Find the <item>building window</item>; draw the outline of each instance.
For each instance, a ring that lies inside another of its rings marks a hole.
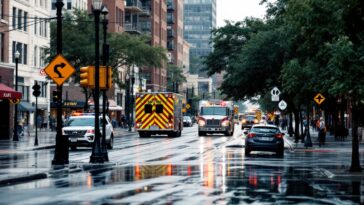
[[[37,46],[34,47],[34,51],[33,56],[34,54],[33,62],[33,66],[36,67],[37,67],[38,52],[38,50]]]
[[[28,49],[27,44],[25,44],[18,42],[13,41],[12,44],[12,49],[13,47],[12,54],[13,63],[15,63],[15,54],[17,50],[20,54],[19,61],[19,63],[26,64],[27,64],[27,59],[28,51],[27,51]]]
[[[4,33],[0,33],[0,62],[4,62],[4,40],[5,36]]]
[[[34,32],[35,36],[37,33],[37,21],[38,21],[37,17],[35,17],[34,30]]]
[[[27,53],[28,49],[27,44],[23,44],[23,53],[22,53],[24,57],[23,58],[23,64],[27,64],[27,59],[28,51]]]
[[[19,9],[18,12],[18,17],[17,15],[18,19],[18,25],[17,27],[20,31],[22,28],[21,29],[22,25],[22,13],[23,11]]]
[[[67,2],[67,10],[71,10],[72,8],[72,2],[73,1],[69,0]]]
[[[3,19],[4,19],[4,0],[0,0],[0,18]]]
[[[27,31],[27,21],[28,13],[26,12],[24,12],[24,26],[23,30],[26,31]]]
[[[17,8],[13,7],[13,12],[12,16],[13,14],[12,19],[12,25],[15,30],[16,26],[16,9]]]

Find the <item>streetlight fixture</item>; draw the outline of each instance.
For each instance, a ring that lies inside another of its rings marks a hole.
[[[94,93],[95,115],[95,136],[92,151],[92,153],[90,157],[90,162],[93,163],[102,163],[104,162],[104,158],[102,154],[100,140],[100,129],[99,108],[99,93],[100,89],[99,82],[100,58],[99,60],[100,55],[99,50],[99,32],[100,16],[101,12],[102,2],[101,0],[92,0],[92,4],[95,24],[95,86]]]
[[[19,141],[18,132],[18,104],[15,104],[14,122],[14,129],[13,141]],[[20,55],[19,51],[16,51],[15,54],[15,86],[15,91],[19,90],[18,89],[18,64]]]
[[[106,78],[110,77],[109,76],[108,74],[109,70],[107,64],[108,59],[109,55],[109,47],[107,43],[107,32],[108,20],[107,18],[108,10],[106,6],[105,5],[102,9],[101,13],[104,17],[102,22],[103,26],[103,65],[105,66]],[[108,78],[106,81],[106,87],[103,91],[103,102],[102,111],[103,115],[102,120],[103,118],[102,129],[102,137],[101,148],[102,154],[104,158],[104,161],[109,161],[106,145],[106,122],[105,124],[106,116],[106,108],[108,100],[106,94],[106,93],[108,86]],[[110,143],[111,145],[113,139],[111,137],[110,139]]]

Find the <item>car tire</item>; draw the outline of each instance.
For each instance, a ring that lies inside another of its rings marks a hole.
[[[107,149],[113,149],[114,139],[113,134],[112,136],[111,134],[110,139],[107,145]]]
[[[145,132],[139,132],[139,137],[141,138],[145,138],[150,137],[150,134]]]
[[[245,148],[245,156],[250,156],[250,153],[252,151],[247,148]]]
[[[70,147],[72,151],[76,151],[77,150],[77,146],[73,145],[70,146]]]
[[[284,157],[284,149],[280,149],[276,151],[276,155],[279,157]]]
[[[205,132],[199,131],[198,134],[198,136],[205,136],[207,134]]]

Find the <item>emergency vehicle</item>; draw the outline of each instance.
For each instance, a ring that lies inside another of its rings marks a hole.
[[[232,101],[214,100],[203,100],[199,102],[198,129],[198,135],[203,136],[209,133],[222,133],[226,136],[232,136],[234,131],[234,106]]]
[[[175,137],[180,136],[183,128],[182,101],[182,96],[178,94],[170,92],[144,92],[142,93],[137,93],[136,95],[135,128],[138,132],[140,137],[149,137],[155,134],[166,134],[170,137]]]

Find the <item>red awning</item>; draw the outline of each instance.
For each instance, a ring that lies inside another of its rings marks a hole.
[[[5,99],[21,99],[22,97],[22,93],[20,92],[18,92],[11,88],[1,83],[0,84],[0,100]]]

